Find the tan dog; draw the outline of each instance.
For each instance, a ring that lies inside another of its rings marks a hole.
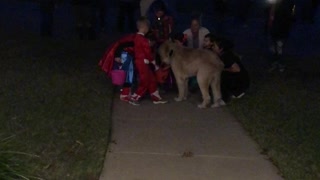
[[[218,56],[214,53],[208,50],[194,49],[190,48],[182,47],[176,44],[171,41],[167,41],[160,46],[159,53],[163,63],[170,64],[176,80],[178,88],[179,94],[177,98],[174,99],[177,101],[181,101],[187,99],[188,87],[188,77],[196,76],[202,95],[203,100],[202,104],[198,105],[199,108],[203,108],[207,107],[210,103],[211,98],[209,92],[209,86],[211,86],[214,99],[214,103],[211,107],[218,107],[225,104],[223,100],[221,99],[220,80],[221,73],[224,67],[224,65]]]

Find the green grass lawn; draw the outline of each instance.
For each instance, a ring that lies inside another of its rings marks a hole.
[[[32,179],[98,179],[103,163],[109,139],[111,120],[111,108],[113,89],[109,82],[104,77],[97,65],[107,45],[107,42],[88,42],[76,41],[70,42],[55,40],[43,40],[33,37],[22,37],[16,38],[2,37],[0,44],[0,121],[0,179],[22,179],[23,176]]]
[[[231,104],[231,109],[236,117],[237,117],[252,137],[257,141],[261,148],[263,153],[269,156],[270,158],[279,169],[282,175],[289,180],[307,180],[320,179],[320,87],[319,58],[310,58],[306,59],[289,59],[291,62],[289,70],[282,74],[269,74],[258,72],[251,73],[252,81],[251,92],[244,98]],[[303,65],[309,63],[309,67]]]

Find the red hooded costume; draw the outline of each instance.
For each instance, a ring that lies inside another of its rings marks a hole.
[[[104,72],[110,77],[110,73],[113,67],[114,63],[115,54],[116,50],[119,46],[121,44],[129,42],[133,42],[135,38],[136,34],[130,34],[124,36],[117,41],[110,45],[107,49],[104,55],[101,60],[100,59],[99,65]],[[126,51],[131,51],[128,49],[126,49]]]
[[[107,49],[104,55],[101,60],[100,59],[99,65],[103,71],[107,74],[107,76],[111,78],[111,74],[110,74],[114,66],[114,61],[116,54],[117,49],[123,44],[129,43],[134,41],[136,34],[130,34],[124,36],[117,41],[110,45]],[[121,90],[120,97],[121,100],[127,101],[130,99],[128,99],[130,95],[131,89],[131,84],[128,88],[128,86],[123,86]],[[124,49],[124,50],[132,55],[134,54],[133,49],[133,47],[129,47]]]

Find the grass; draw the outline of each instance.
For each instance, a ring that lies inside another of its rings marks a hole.
[[[244,127],[260,146],[263,153],[267,155],[279,169],[284,178],[290,180],[307,180],[320,179],[320,115],[319,111],[320,103],[320,87],[319,72],[317,68],[319,64],[319,58],[309,58],[307,59],[291,59],[290,69],[283,74],[267,74],[259,72],[253,72],[251,76],[252,78],[252,86],[250,94],[239,101],[232,103],[231,108],[236,117],[240,120]],[[309,64],[309,67],[304,67],[303,64]]]
[[[1,134],[0,139],[0,179],[17,179],[23,179],[22,176],[31,179],[98,179],[103,163],[109,139],[110,131],[111,105],[113,88],[96,66],[106,46],[106,42],[82,42],[78,41],[68,42],[56,40],[42,40],[35,37],[22,37],[16,38],[2,37],[0,45],[1,62],[0,71],[0,130]],[[5,167],[13,169],[5,177]],[[21,172],[20,178],[15,176]]]

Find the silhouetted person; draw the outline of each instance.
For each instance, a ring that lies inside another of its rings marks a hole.
[[[282,73],[285,69],[285,67],[283,63],[283,49],[292,27],[294,21],[295,9],[295,5],[293,1],[294,0],[280,0],[272,4],[269,11],[268,24],[268,32],[270,33],[272,40],[272,50],[273,56],[271,68],[270,67],[269,71],[278,70]]]
[[[41,19],[41,36],[46,37],[52,37],[53,33],[53,27],[54,15],[53,15],[55,7],[55,1],[53,0],[43,0],[41,1],[40,1]]]
[[[96,0],[72,0],[71,2],[74,8],[74,12],[76,21],[76,29],[78,33],[80,39],[86,39],[93,40],[96,38],[96,34],[94,25],[96,16],[95,15]]]
[[[125,31],[124,27],[125,29],[126,17],[127,19],[129,31],[135,31],[136,27],[135,23],[135,13],[138,8],[138,1],[136,0],[119,0],[119,4],[118,19],[118,29],[120,32],[124,32]]]

